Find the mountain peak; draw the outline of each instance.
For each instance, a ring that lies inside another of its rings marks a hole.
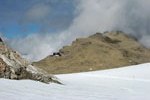
[[[126,35],[125,33],[120,31],[116,31],[116,32],[97,33],[86,38],[80,38],[73,41],[72,45],[68,46],[64,46],[62,49],[61,48],[57,54],[59,54],[62,56],[51,55],[44,59],[38,62],[33,63],[33,65],[38,66],[38,67],[46,70],[51,73],[57,74],[68,73],[77,72],[81,72],[93,70],[99,70],[103,69],[114,68],[123,66],[132,65],[148,62],[150,61],[150,50],[146,48],[142,45],[135,39],[131,36],[130,35]]]

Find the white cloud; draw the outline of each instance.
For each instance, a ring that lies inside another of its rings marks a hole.
[[[150,35],[146,35],[142,36],[142,38],[140,40],[140,42],[146,46],[148,48],[150,48]]]
[[[26,16],[25,17],[30,21],[36,21],[41,20],[45,18],[50,14],[51,10],[51,9],[50,5],[44,4],[38,4],[33,6],[26,12]]]
[[[39,60],[45,57],[51,53],[58,50],[60,48],[64,45],[68,44],[77,37],[84,36],[86,36],[90,34],[95,34],[93,33],[100,31],[98,32],[117,30],[121,30],[133,35],[140,39],[141,42],[148,46],[150,42],[148,37],[150,33],[150,10],[149,12],[150,5],[150,1],[146,0],[78,0],[79,2],[77,6],[76,7],[75,14],[77,15],[74,19],[72,23],[68,28],[67,30],[56,34],[51,34],[41,35],[37,34],[31,35],[25,38],[17,40],[12,40],[11,45],[22,53],[28,55],[26,56],[32,60]],[[48,8],[44,6],[36,9],[32,9],[29,13],[30,16],[33,16],[33,18],[37,17],[37,19],[41,19],[49,13],[49,10],[47,13]]]
[[[81,2],[78,9],[79,13],[80,13],[78,17],[74,19],[74,22],[70,28],[72,30],[77,30],[77,32],[82,32],[86,34],[87,33],[92,33],[98,31],[104,31],[113,29],[113,23],[116,23],[114,22],[116,18],[117,17],[112,17],[115,16],[115,15],[119,9],[121,5],[120,6],[120,2],[112,2],[112,0],[85,0],[87,1],[81,0]]]
[[[22,55],[23,55],[27,58],[31,60],[38,60],[43,58],[44,57],[45,57],[53,52],[58,49],[59,45],[59,40],[57,41],[56,42],[57,38],[55,36],[46,34],[47,35],[33,34],[31,35],[30,35],[22,39],[17,39],[10,42],[10,45],[22,53]]]

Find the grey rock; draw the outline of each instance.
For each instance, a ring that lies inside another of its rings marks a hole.
[[[35,66],[30,65],[30,63],[24,59],[19,55],[20,54],[16,52],[9,48],[4,44],[0,44],[0,78],[12,79],[16,80],[29,79],[42,82],[44,83],[48,83],[52,82],[61,84],[57,78],[55,76],[47,74],[48,73],[40,69],[35,67]],[[0,37],[0,42],[2,42],[2,40]]]

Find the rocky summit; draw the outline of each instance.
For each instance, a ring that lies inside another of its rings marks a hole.
[[[65,46],[57,52],[53,54],[38,62],[34,62],[33,65],[45,70],[46,70],[50,73],[56,74],[71,73],[78,72],[93,71],[97,70],[115,68],[124,66],[133,65],[149,62],[150,62],[150,49],[149,49],[145,47],[141,44],[134,38],[120,31],[116,31],[118,32],[113,32],[97,33],[86,38],[80,38],[75,40],[71,45],[67,46]]]
[[[46,83],[54,82],[56,83],[60,83],[57,78],[52,75],[46,73],[46,72],[39,68],[37,68],[29,64],[29,62],[22,58],[18,52],[14,51],[10,48],[6,46],[1,38],[0,39],[0,78],[13,79],[18,80],[25,79],[29,79],[38,81]]]

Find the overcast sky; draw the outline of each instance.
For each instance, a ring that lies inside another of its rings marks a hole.
[[[78,37],[83,37],[97,32],[112,31],[120,30],[132,35],[139,39],[139,41],[145,45],[145,46],[150,47],[150,1],[146,0],[0,0],[0,34],[6,41],[10,46],[32,61],[36,61],[42,59],[50,54],[59,50],[62,46],[70,44],[72,41]]]

